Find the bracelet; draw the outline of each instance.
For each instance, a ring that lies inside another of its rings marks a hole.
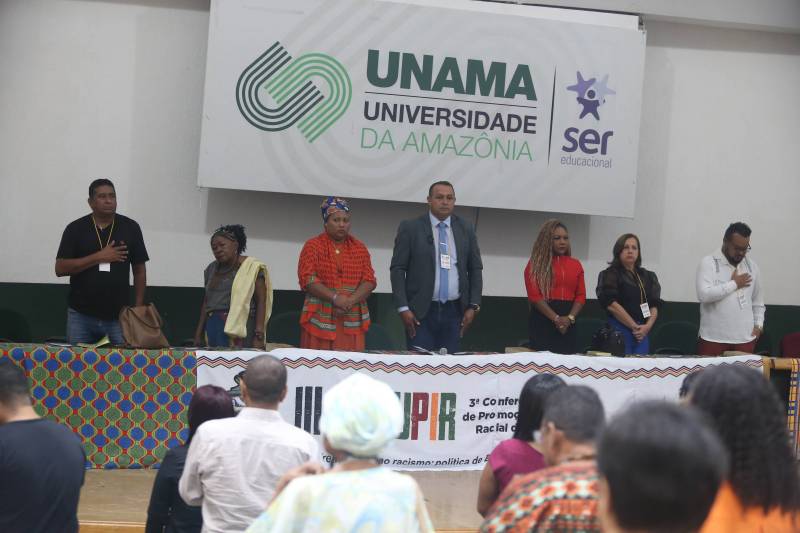
[[[259,340],[264,338],[264,334],[265,333],[256,331],[254,334],[254,338],[259,339]]]
[[[556,315],[556,317],[552,319],[552,321],[555,325],[557,322],[557,320],[561,317],[558,315]]]

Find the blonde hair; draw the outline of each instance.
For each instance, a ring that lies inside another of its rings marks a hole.
[[[568,231],[565,225],[559,219],[549,219],[543,224],[533,245],[530,261],[530,274],[537,284],[541,293],[545,299],[549,299],[550,291],[553,279],[552,269],[553,247],[553,235],[556,229],[560,227]],[[565,256],[571,256],[571,246],[568,246]]]

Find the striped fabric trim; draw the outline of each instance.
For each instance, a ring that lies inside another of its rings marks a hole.
[[[408,364],[349,359],[345,360],[301,357],[297,359],[281,358],[282,362],[289,368],[324,368],[328,369],[380,371],[390,373],[413,374],[451,375],[512,373],[516,372],[529,373],[549,373],[571,377],[602,379],[618,379],[625,380],[645,378],[681,377],[705,367],[701,365],[646,369],[600,369],[572,367],[561,365],[539,364],[533,363],[452,365]],[[198,359],[198,365],[205,365],[213,368],[219,366],[230,368],[246,366],[246,361],[239,358],[227,359],[223,357],[209,358],[201,355]],[[760,370],[762,366],[761,360],[748,362],[722,363],[748,366]]]
[[[798,390],[800,375],[800,360],[796,359],[791,359],[791,365],[788,406],[788,415],[787,419],[791,440],[792,447],[796,457],[800,458],[800,415],[800,406],[798,403]]]

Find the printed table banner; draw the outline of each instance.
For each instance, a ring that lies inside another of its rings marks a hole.
[[[609,416],[634,400],[649,399],[677,400],[680,386],[686,375],[705,366],[725,363],[742,364],[761,370],[763,360],[758,356],[743,356],[712,358],[619,358],[537,353],[448,356],[370,354],[292,349],[278,349],[271,352],[288,366],[288,395],[279,408],[284,419],[318,436],[323,393],[333,385],[354,372],[361,372],[388,383],[396,392],[404,407],[405,421],[402,433],[381,458],[391,468],[405,470],[482,470],[486,457],[497,443],[513,435],[519,392],[527,379],[538,373],[553,373],[569,383],[589,386],[598,392]],[[256,352],[211,352],[197,351],[197,383],[219,385],[238,395],[237,376]]]
[[[460,205],[633,217],[634,213],[646,35],[638,16],[487,2],[415,1],[340,0],[211,0],[198,182],[199,186],[321,195],[337,194],[349,197],[418,202],[425,199],[430,183],[444,178],[454,183]]]

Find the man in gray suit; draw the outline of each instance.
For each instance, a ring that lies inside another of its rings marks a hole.
[[[418,218],[401,222],[397,234],[390,268],[393,298],[405,327],[408,347],[420,347],[434,352],[446,347],[449,354],[459,351],[459,342],[480,309],[482,286],[482,262],[474,228],[468,222],[453,214],[456,199],[453,185],[445,180],[431,185],[427,199],[429,212]]]

